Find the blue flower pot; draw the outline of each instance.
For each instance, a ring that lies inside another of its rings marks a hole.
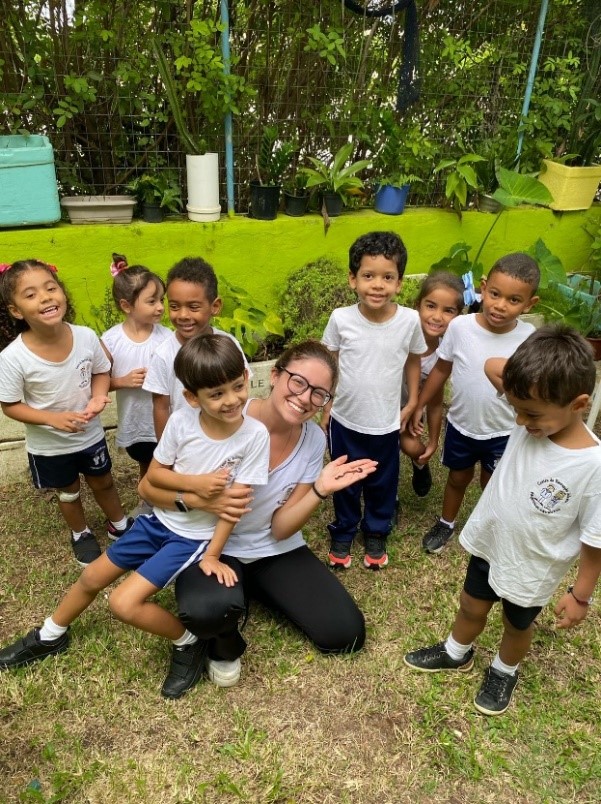
[[[406,184],[401,187],[383,184],[379,186],[376,192],[375,199],[375,210],[380,213],[392,215],[399,215],[403,213],[409,191],[410,185]]]

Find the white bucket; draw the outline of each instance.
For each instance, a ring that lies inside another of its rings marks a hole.
[[[202,155],[186,155],[188,198],[187,208],[189,220],[200,222],[211,222],[220,220],[221,208],[219,201],[218,153],[207,153]]]

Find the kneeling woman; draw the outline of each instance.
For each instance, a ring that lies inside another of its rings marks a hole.
[[[219,686],[233,686],[240,677],[240,658],[247,645],[237,629],[249,598],[259,600],[262,604],[287,616],[323,653],[346,653],[361,650],[365,639],[364,616],[341,583],[305,543],[300,531],[324,498],[376,469],[376,463],[368,459],[346,463],[344,456],[323,467],[325,435],[311,419],[331,399],[337,379],[337,360],[317,341],[306,341],[285,351],[277,361],[271,375],[271,395],[266,399],[250,399],[244,413],[264,423],[270,434],[270,471],[267,485],[254,489],[252,501],[248,492],[230,489],[207,501],[187,489],[184,475],[177,503],[236,520],[246,511],[232,532],[220,558],[234,569],[239,581],[233,588],[220,584],[214,576],[207,576],[194,564],[177,578],[176,594],[180,618],[188,629],[206,642],[207,651],[191,651],[189,658],[180,657],[180,672],[190,677],[190,687],[198,680],[198,661],[205,661],[209,679]],[[156,488],[145,477],[140,484],[141,497],[163,507],[175,507],[173,490]]]

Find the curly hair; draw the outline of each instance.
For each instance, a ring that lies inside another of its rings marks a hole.
[[[351,246],[349,252],[349,270],[351,274],[356,275],[361,265],[361,261],[364,256],[382,256],[394,262],[397,267],[399,279],[403,278],[407,262],[407,250],[400,236],[394,232],[378,231],[373,231],[359,237]]]

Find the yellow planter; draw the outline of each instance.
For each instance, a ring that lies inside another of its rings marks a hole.
[[[553,196],[553,201],[549,205],[552,210],[585,210],[590,208],[595,196],[601,180],[601,165],[597,165],[581,167],[572,167],[550,160],[543,160],[543,167],[538,178],[547,188]]]

